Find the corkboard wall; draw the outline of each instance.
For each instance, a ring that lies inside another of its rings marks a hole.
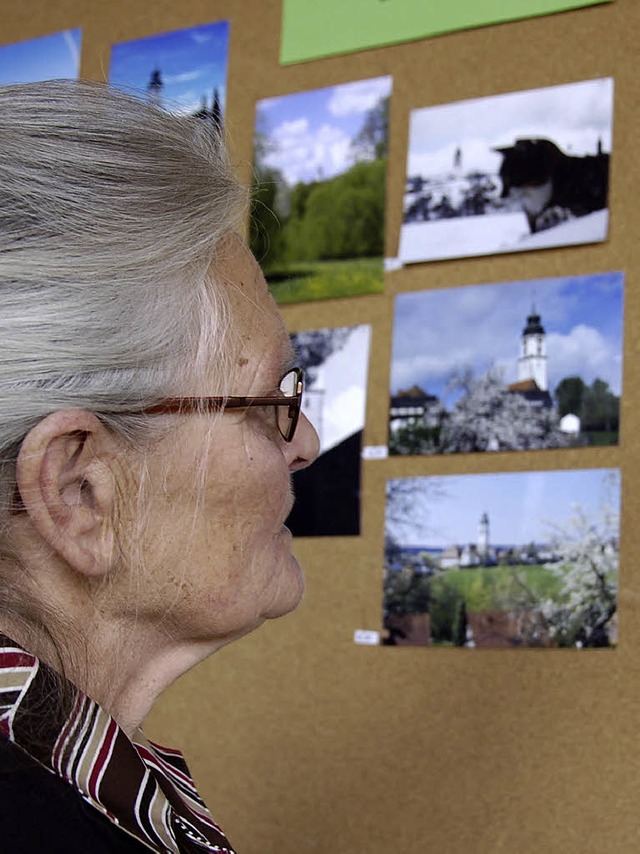
[[[640,649],[639,596],[640,392],[638,329],[640,325],[638,212],[640,113],[638,109],[637,46],[640,39],[640,4],[632,0],[286,67],[278,66],[280,0],[158,0],[153,3],[30,0],[3,8],[1,39],[4,44],[77,26],[83,29],[82,76],[105,80],[112,43],[225,18],[231,21],[227,119],[234,159],[244,180],[249,181],[255,101],[264,97],[386,74],[393,74],[388,201],[387,255],[396,255],[410,108],[605,76],[615,77],[614,152],[612,160],[609,240],[603,244],[420,265],[387,276],[385,294],[287,307],[284,313],[291,330],[366,322],[373,328],[365,445],[386,444],[392,297],[395,292],[623,269],[626,277],[622,430],[620,447],[434,458],[397,458],[363,463],[362,537],[299,540],[295,548],[306,569],[309,593],[299,611],[224,650],[186,676],[164,696],[148,720],[149,735],[185,749],[203,794],[240,852],[379,854],[385,852],[464,854],[563,852],[627,854],[640,850],[637,808],[640,791]],[[354,628],[379,629],[385,481],[390,476],[620,465],[623,501],[618,649],[587,652],[523,650],[470,651],[356,646]]]

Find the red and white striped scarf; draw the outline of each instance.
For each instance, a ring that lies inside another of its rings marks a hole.
[[[51,688],[65,681],[46,665],[6,637],[0,635],[0,736],[13,742],[47,769],[73,786],[82,797],[110,820],[153,850],[175,854],[200,851],[234,854],[233,849],[200,797],[181,753],[148,741],[139,729],[131,740],[107,712],[77,688],[65,682],[65,698]]]

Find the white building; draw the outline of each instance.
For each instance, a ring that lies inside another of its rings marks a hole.
[[[541,317],[533,308],[531,313],[527,318],[527,322],[522,334],[520,355],[518,361],[518,382],[524,382],[533,380],[541,391],[548,391],[548,374],[547,367],[546,334],[541,322]]]

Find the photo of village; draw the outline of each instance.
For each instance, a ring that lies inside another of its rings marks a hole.
[[[304,301],[379,292],[383,290],[383,269],[389,104],[391,92],[391,77],[380,77],[262,100],[257,105],[254,145],[254,176],[250,239],[251,249],[263,268],[274,296],[279,303]]]
[[[556,647],[573,648],[616,647],[618,640],[617,615],[620,485],[617,469],[590,469],[404,478],[387,481],[383,601],[383,645],[410,645],[467,648]]]
[[[613,79],[603,78],[417,109],[411,112],[403,212],[398,261],[403,264],[439,259],[509,252],[603,241],[607,237],[609,168],[612,145]]]
[[[404,293],[395,298],[390,385],[389,432],[389,454],[408,455],[524,450],[619,444],[622,374],[623,273],[615,272],[598,274]]]
[[[226,103],[226,82],[228,57],[229,23],[225,20],[164,33],[114,45],[112,49],[109,73],[109,83],[171,112],[195,116],[217,128],[223,126]]]
[[[296,501],[286,524],[295,536],[356,536],[360,534],[360,489],[362,438],[365,421],[366,399],[371,329],[366,323],[352,326],[304,330],[291,334],[297,364],[304,369],[305,383],[302,410],[318,432],[320,452],[313,466],[293,473],[293,485]]]

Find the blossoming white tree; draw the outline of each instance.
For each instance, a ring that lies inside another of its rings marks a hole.
[[[464,394],[456,404],[444,423],[440,436],[440,451],[446,453],[496,450],[519,450],[561,447],[567,444],[567,439],[559,429],[558,415],[555,409],[537,404],[505,388],[503,377],[498,370],[490,370],[484,377],[477,379],[470,377],[464,378]]]
[[[618,534],[619,526],[619,514],[617,498],[617,477],[611,474],[608,486],[609,495],[601,507],[599,519],[590,518],[581,507],[577,506],[566,530],[556,528],[553,547],[561,560],[548,566],[561,575],[562,583],[559,596],[542,604],[541,611],[551,635],[562,645],[573,645],[594,647],[609,646],[615,639],[612,635],[612,621],[616,612],[619,562]]]

